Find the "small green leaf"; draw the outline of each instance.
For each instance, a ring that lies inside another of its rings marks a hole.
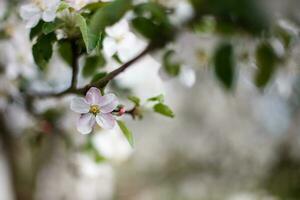
[[[104,66],[106,62],[105,61],[104,57],[101,55],[97,56],[91,56],[86,58],[86,60],[85,64],[83,68],[83,72],[82,72],[84,77],[88,77],[94,74],[97,70],[99,68]]]
[[[181,68],[181,64],[179,62],[172,60],[173,57],[175,53],[176,52],[172,50],[168,50],[165,54],[163,58],[163,65],[165,70],[171,77],[175,77],[179,75],[180,73]]]
[[[161,103],[165,102],[164,101],[164,95],[163,94],[147,99],[149,101],[153,101],[156,102],[154,101]]]
[[[262,42],[257,48],[256,51],[256,62],[258,69],[255,76],[255,82],[256,86],[260,88],[264,88],[272,77],[276,69],[276,65],[278,60],[276,54],[270,44],[266,42]]]
[[[63,25],[63,21],[62,21],[58,19],[57,19],[53,22],[48,22],[44,23],[42,28],[42,32],[46,35],[50,33],[55,31],[55,30],[59,28]]]
[[[38,24],[30,30],[30,36],[29,34],[30,40],[32,40],[36,37],[40,35],[42,33],[44,21],[40,20]]]
[[[141,101],[139,97],[134,96],[130,96],[127,98],[137,106],[140,106],[140,101]]]
[[[234,61],[233,48],[231,44],[227,43],[221,43],[217,48],[214,57],[214,70],[215,74],[218,79],[223,85],[225,88],[230,89],[233,87],[235,71],[234,73]]]
[[[59,6],[57,10],[57,14],[58,13],[68,8],[69,8],[69,4],[63,1],[62,1]]]
[[[99,41],[101,37],[101,33],[100,33],[97,35],[91,33],[85,19],[82,15],[78,14],[76,16],[77,27],[78,26],[81,32],[84,43],[86,47],[87,52],[89,53],[97,46]]]
[[[91,37],[99,38],[102,33],[104,32],[105,28],[105,27],[110,26],[114,24],[120,20],[131,7],[131,0],[116,0],[106,4],[95,12],[95,13],[91,18],[88,28],[90,32]],[[97,44],[93,43],[90,47],[90,51],[91,50],[95,48]]]
[[[32,50],[33,55],[35,63],[38,65],[41,70],[44,70],[46,67],[49,61],[52,56],[53,50],[53,44],[56,40],[56,35],[53,33],[51,33],[47,35],[43,35],[37,39],[37,42],[33,45]]]
[[[98,74],[94,75],[91,81],[93,83],[94,83],[105,77],[107,74],[106,72],[99,72],[101,73],[96,73]]]
[[[127,139],[129,143],[131,146],[132,147],[134,147],[134,141],[133,136],[131,132],[127,127],[125,123],[126,122],[120,121],[122,120],[117,120],[117,122],[124,135]]]
[[[88,10],[93,12],[94,11],[101,8],[108,3],[106,2],[93,2],[95,3],[90,3],[83,7],[81,10]]]
[[[153,107],[154,111],[165,116],[169,117],[174,118],[175,116],[173,112],[167,105],[160,103],[157,104],[153,106],[155,107]]]
[[[73,57],[71,44],[70,42],[65,40],[60,40],[62,41],[59,41],[58,51],[62,59],[70,66],[72,65],[72,59]]]

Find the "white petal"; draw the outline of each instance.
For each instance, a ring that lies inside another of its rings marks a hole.
[[[129,32],[126,34],[125,34],[123,38],[119,44],[118,47],[117,52],[118,50],[118,55],[120,59],[122,62],[126,62],[133,58],[134,57],[139,53],[146,47],[146,43],[141,40],[138,39],[133,33]]]
[[[101,103],[101,93],[99,89],[95,87],[91,87],[88,91],[86,95],[85,100],[86,100],[88,104],[93,105],[100,105]]]
[[[88,113],[90,108],[90,106],[85,99],[86,98],[79,97],[75,97],[77,98],[72,99],[70,108],[75,112],[80,113]]]
[[[32,28],[36,26],[41,18],[41,14],[36,14],[36,15],[27,20],[26,27],[27,28]]]
[[[113,111],[118,105],[119,103],[115,95],[113,94],[107,94],[101,97],[100,109],[102,113],[109,113]]]
[[[55,10],[47,10],[43,12],[43,14],[42,19],[46,22],[50,22],[54,21],[55,17],[56,17],[56,13]]]
[[[79,119],[77,123],[77,129],[80,133],[85,134],[87,134],[91,132],[95,124],[95,116],[93,114],[89,113],[85,114],[82,114]]]
[[[108,27],[105,29],[108,36],[115,38],[119,38],[121,37],[129,31],[129,26],[127,20],[124,19],[122,20],[110,27]]]
[[[107,114],[101,113],[96,116],[96,121],[98,125],[104,129],[112,129],[115,125],[115,120],[113,116],[111,115],[113,114]]]
[[[21,18],[25,20],[29,19],[37,14],[41,12],[39,8],[35,5],[34,4],[31,4],[27,5],[21,6],[20,10],[20,14]]]
[[[112,57],[117,51],[117,45],[116,41],[112,38],[110,37],[106,37],[103,41],[103,50],[106,57]]]
[[[60,0],[43,0],[44,6],[45,4],[47,8],[52,10],[56,11],[56,9],[59,5],[60,4]]]
[[[191,87],[195,84],[196,80],[196,74],[194,70],[190,68],[182,68],[181,72],[180,73],[179,78],[182,83],[183,84],[187,87]]]

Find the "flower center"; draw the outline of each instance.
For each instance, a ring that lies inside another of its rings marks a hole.
[[[89,112],[95,115],[97,115],[100,111],[100,107],[97,105],[91,105],[90,108]]]
[[[119,36],[115,38],[117,43],[121,43],[124,39],[124,36]]]

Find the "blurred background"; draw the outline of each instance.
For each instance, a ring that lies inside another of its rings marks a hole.
[[[287,49],[273,39],[273,49],[280,55],[284,54],[285,58],[274,76],[263,90],[258,89],[252,79],[256,66],[254,55],[258,39],[239,34],[232,36],[230,40],[235,46],[236,66],[234,90],[229,91],[216,79],[212,65],[215,49],[222,37],[211,30],[215,23],[210,17],[193,33],[184,30],[178,37],[177,43],[168,45],[177,52],[177,58],[182,60],[187,70],[181,77],[164,80],[159,75],[161,67],[161,51],[148,55],[135,64],[110,84],[108,90],[118,94],[123,104],[129,108],[133,105],[125,97],[130,94],[146,99],[164,93],[165,100],[175,113],[175,119],[166,118],[151,112],[144,103],[143,120],[134,121],[128,116],[123,117],[134,134],[135,148],[130,146],[118,127],[108,131],[97,129],[88,137],[77,132],[75,125],[78,116],[69,109],[70,100],[75,96],[71,94],[61,98],[40,99],[34,102],[35,109],[41,114],[38,120],[28,112],[20,94],[24,85],[38,91],[58,91],[67,87],[70,81],[71,70],[62,60],[59,55],[54,54],[47,72],[42,74],[37,70],[32,57],[28,31],[16,12],[24,2],[0,0],[0,13],[5,20],[1,20],[0,61],[1,68],[0,83],[0,128],[1,136],[0,165],[0,200],[28,200],[32,199],[45,200],[300,200],[300,76],[299,71],[300,57],[299,32],[298,25],[300,21],[300,3],[296,0],[276,0],[259,2],[262,10],[270,16],[270,21],[293,36],[291,46]],[[189,8],[181,7],[184,0],[161,0],[160,3],[166,6],[178,8],[178,15],[174,16],[174,23],[191,14]],[[113,60],[106,63],[108,72],[119,64]],[[80,76],[79,85],[85,85],[89,80]],[[140,37],[137,46],[144,46],[147,41]],[[6,17],[7,9],[13,9],[13,13]],[[254,17],[256,13],[247,13]]]

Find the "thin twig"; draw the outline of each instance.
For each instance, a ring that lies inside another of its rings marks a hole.
[[[92,87],[103,88],[112,80],[121,73],[137,61],[143,57],[148,53],[154,49],[151,45],[148,45],[143,51],[134,58],[125,63],[121,66],[115,70],[111,72],[97,82],[93,83],[87,85],[82,88],[76,89],[77,80],[78,72],[78,53],[74,52],[73,53],[74,57],[75,57],[72,63],[73,64],[72,69],[73,67],[71,86],[65,90],[57,93],[49,92],[40,92],[29,94],[30,97],[35,98],[59,97],[61,97],[68,94],[85,94],[88,90],[88,89]]]

